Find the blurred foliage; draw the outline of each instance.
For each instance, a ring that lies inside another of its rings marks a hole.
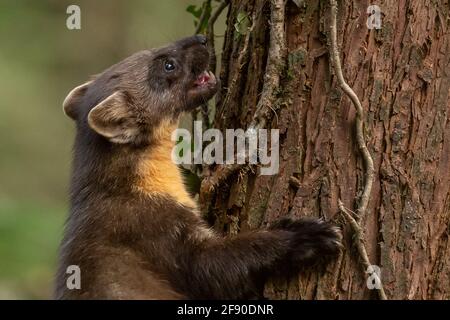
[[[1,0],[0,5],[0,89],[0,298],[50,298],[57,251],[67,210],[67,191],[70,168],[70,155],[74,132],[73,123],[62,114],[61,104],[65,96],[72,88],[88,79],[90,75],[100,72],[107,67],[134,52],[145,48],[159,46],[185,36],[193,34],[192,16],[185,10],[189,5],[202,6],[202,0],[171,0],[167,1],[139,0],[128,1],[118,0],[73,1],[57,0]],[[72,3],[81,7],[81,30],[67,30],[66,25],[66,9]]]
[[[62,234],[63,216],[64,208],[51,208],[40,206],[36,203],[8,202],[2,201],[0,205],[0,255],[1,259],[0,268],[0,299],[27,298],[39,298],[50,297],[57,249]]]
[[[194,25],[200,33],[206,33],[206,31],[208,24],[209,19],[211,15],[212,9],[211,0],[207,0],[200,6],[193,5],[189,5],[186,9],[187,12],[191,13],[194,17]]]

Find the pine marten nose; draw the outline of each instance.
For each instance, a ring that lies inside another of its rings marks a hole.
[[[199,45],[206,46],[207,42],[207,40],[206,36],[202,35],[196,35],[182,39],[175,43],[178,45],[178,46],[184,49],[187,49],[194,46]]]
[[[207,44],[207,40],[206,36],[202,35],[196,35],[196,37],[199,43],[203,45],[206,45]]]

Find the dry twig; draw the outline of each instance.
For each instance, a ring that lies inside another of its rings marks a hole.
[[[358,97],[352,89],[346,82],[343,75],[337,44],[337,26],[336,28],[337,5],[336,0],[330,0],[331,15],[330,32],[331,38],[330,55],[340,87],[351,100],[356,110],[357,114],[355,123],[357,143],[363,159],[365,167],[364,177],[365,181],[363,192],[358,205],[356,219],[352,215],[344,206],[341,200],[338,201],[339,208],[349,223],[355,236],[356,246],[364,267],[364,272],[371,264],[368,257],[364,239],[364,231],[361,226],[367,213],[367,209],[370,198],[374,175],[374,169],[373,160],[367,147],[364,134],[364,110]],[[380,299],[386,300],[387,298],[380,280],[379,283],[382,286],[378,290]]]
[[[279,87],[280,81],[280,76],[285,66],[286,43],[285,32],[285,0],[272,0],[271,3],[270,36],[270,43],[268,55],[268,59],[264,77],[264,82],[261,96],[258,102],[254,116],[250,128],[261,128],[265,127],[267,119],[267,113],[272,112],[275,98],[275,90]]]
[[[285,65],[286,43],[284,25],[285,27],[285,0],[271,0],[270,35],[270,43],[262,93],[257,105],[255,114],[249,128],[256,129],[265,127],[268,116],[274,110],[272,106],[275,100],[275,91],[278,87],[280,82],[280,76]],[[233,174],[249,166],[245,164],[235,164],[233,165],[221,165],[210,177],[206,177],[202,182],[202,192],[207,192],[205,198],[219,185],[226,180]],[[244,46],[238,58],[238,70],[242,69],[243,60],[247,53],[250,35],[255,27],[256,17],[256,10],[254,10],[252,17],[252,25],[247,32],[244,41]],[[236,73],[231,82],[222,107],[228,103],[229,99],[229,94],[233,91],[236,84],[239,73]]]
[[[343,214],[346,219],[349,223],[353,231],[355,244],[357,248],[359,254],[361,258],[361,262],[364,268],[364,272],[366,272],[371,264],[369,259],[365,245],[364,235],[364,231],[359,224],[352,215],[350,211],[346,208],[344,206],[341,200],[339,198],[338,205],[340,210]],[[388,300],[381,281],[376,273],[374,273],[371,275],[377,278],[377,283],[380,284],[380,288],[378,290],[379,296],[381,300]]]
[[[210,70],[215,74],[216,66],[216,59],[214,40],[214,25],[220,15],[223,11],[229,4],[229,0],[223,0],[219,6],[209,19],[206,32],[206,36],[208,40],[208,45],[210,49],[211,58],[210,59]],[[192,120],[192,126],[191,130],[194,131],[194,123],[197,119],[198,111],[200,110],[203,122],[208,129],[210,124],[208,103],[206,102],[201,105],[200,109],[195,109],[191,112]],[[202,25],[207,17],[206,13],[207,13],[206,7],[211,6],[211,0],[207,0],[204,4],[204,9],[199,19],[199,22],[194,34],[200,33]]]
[[[215,73],[217,60],[215,52],[214,26],[217,20],[223,11],[229,4],[229,0],[223,0],[220,4],[219,6],[209,19],[207,30],[207,34],[208,44],[210,48],[211,55],[210,64],[210,70],[214,73]]]
[[[222,113],[223,111],[225,106],[228,104],[230,97],[231,92],[233,92],[237,83],[239,75],[240,75],[240,71],[244,65],[244,60],[246,57],[248,53],[248,48],[250,36],[255,26],[256,18],[256,10],[255,10],[252,16],[252,24],[247,31],[244,39],[244,43],[241,51],[239,55],[237,60],[237,64],[238,68],[235,70],[239,70],[234,75],[227,90],[227,92],[221,107]]]

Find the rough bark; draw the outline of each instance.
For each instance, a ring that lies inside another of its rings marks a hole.
[[[425,0],[378,1],[382,13],[382,30],[369,30],[366,25],[368,1],[338,1],[338,37],[344,76],[361,100],[365,115],[365,132],[369,150],[374,160],[375,173],[371,199],[362,225],[365,231],[366,244],[370,261],[381,268],[381,277],[388,299],[450,299],[450,99],[450,35],[449,2]],[[329,37],[329,1],[296,1],[287,1],[285,23],[287,42],[286,68],[280,71],[282,77],[275,101],[277,114],[270,117],[266,128],[280,128],[280,172],[274,176],[258,176],[254,170],[235,171],[230,177],[211,192],[201,194],[202,208],[217,230],[230,234],[261,227],[284,215],[324,217],[343,226],[345,249],[338,261],[324,270],[304,270],[298,278],[271,281],[266,287],[266,297],[281,299],[360,299],[377,298],[376,292],[367,289],[366,276],[361,269],[349,228],[339,213],[338,198],[348,208],[355,209],[364,181],[363,162],[359,154],[354,131],[355,111],[349,99],[343,94],[331,69],[327,45]],[[217,100],[214,128],[247,128],[253,117],[263,85],[270,35],[270,1],[259,0],[236,1],[230,3],[222,60],[221,79],[223,88]],[[239,13],[254,19],[246,53],[242,54],[246,35],[240,34],[235,26]],[[204,173],[211,174],[224,168],[211,166]]]

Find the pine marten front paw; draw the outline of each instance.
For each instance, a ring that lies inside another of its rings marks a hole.
[[[297,220],[289,218],[283,218],[274,224],[271,228],[273,230],[282,230],[287,232],[289,238],[288,263],[295,267],[296,266],[313,265],[318,263],[325,264],[329,262],[338,256],[341,250],[342,246],[341,242],[342,236],[340,229],[336,226],[322,219],[310,218],[304,218]]]

